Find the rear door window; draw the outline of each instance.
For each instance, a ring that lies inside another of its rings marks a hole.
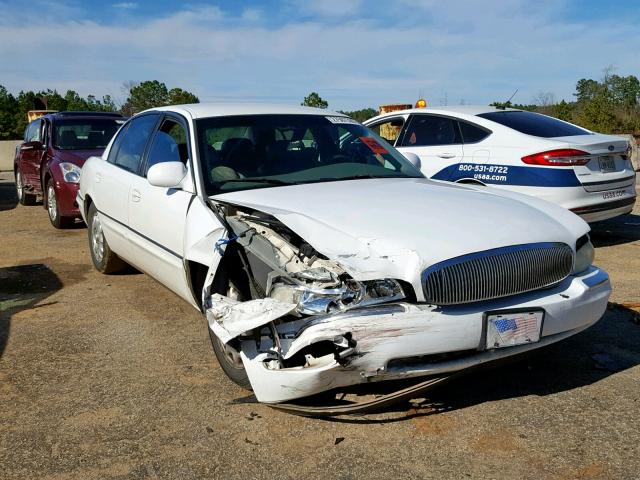
[[[139,171],[143,155],[150,136],[158,119],[158,114],[147,114],[131,120],[126,132],[118,136],[119,146],[112,162],[124,169],[137,174]]]
[[[432,115],[411,115],[408,126],[402,140],[402,146],[428,146],[445,145],[462,144],[458,122],[451,118]]]
[[[488,137],[491,133],[490,131],[475,125],[462,121],[458,121],[462,136],[463,143],[467,144],[470,143],[476,143],[481,141]]]
[[[525,134],[547,138],[583,135],[592,134],[589,131],[554,118],[528,111],[501,111],[478,114],[477,116],[490,120]]]

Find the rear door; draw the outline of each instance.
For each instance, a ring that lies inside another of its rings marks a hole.
[[[133,177],[129,197],[129,221],[132,253],[138,261],[140,268],[179,295],[188,301],[192,301],[183,263],[185,224],[189,207],[195,195],[191,176],[192,166],[187,122],[177,115],[167,114],[162,117],[153,135],[139,176]],[[188,180],[183,188],[178,189],[153,186],[146,179],[148,169],[157,164],[171,161],[181,161],[188,169]]]
[[[401,152],[406,151],[417,154],[421,160],[421,170],[426,176],[448,181],[452,170],[451,166],[456,165],[463,159],[464,153],[462,138],[457,120],[449,117],[431,114],[411,114],[404,132],[396,145]]]

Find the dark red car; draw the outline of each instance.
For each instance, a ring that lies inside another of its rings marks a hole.
[[[29,123],[25,131],[24,140],[16,149],[14,168],[17,193],[20,204],[33,205],[42,199],[52,224],[57,228],[64,228],[73,224],[80,214],[75,200],[82,166],[88,157],[101,155],[103,151],[117,130],[126,121],[125,117],[115,113],[89,112],[60,112],[46,115]]]

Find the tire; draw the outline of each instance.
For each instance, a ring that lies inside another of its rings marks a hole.
[[[58,229],[70,228],[75,222],[75,217],[60,216],[57,200],[53,179],[50,178],[47,183],[45,190],[44,201],[51,224]]]
[[[221,368],[229,379],[239,386],[247,390],[252,390],[251,385],[239,354],[234,348],[228,345],[223,345],[221,341],[216,336],[208,326],[207,326],[214,353]]]
[[[221,340],[216,336],[207,323],[207,328],[214,353],[220,366],[229,379],[239,386],[247,390],[252,390],[250,382],[238,351],[233,346],[223,344]],[[219,270],[214,281],[213,290],[219,292],[227,292],[227,296],[238,300],[242,300],[244,296],[229,278],[224,274],[224,270]],[[220,268],[224,269],[224,265],[221,264]]]
[[[18,199],[18,201],[21,205],[30,206],[36,205],[37,201],[36,195],[31,194],[24,191],[24,187],[21,174],[19,170],[16,170],[15,174],[15,178],[16,192]]]
[[[94,267],[100,272],[104,274],[110,274],[120,272],[128,265],[123,261],[111,250],[103,233],[101,224],[94,204],[91,204],[88,213],[88,230],[89,250]]]

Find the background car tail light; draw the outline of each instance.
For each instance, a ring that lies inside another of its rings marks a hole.
[[[565,166],[584,165],[588,163],[591,157],[589,153],[587,152],[575,149],[557,149],[538,153],[522,157],[522,161],[527,164],[553,166]]]

